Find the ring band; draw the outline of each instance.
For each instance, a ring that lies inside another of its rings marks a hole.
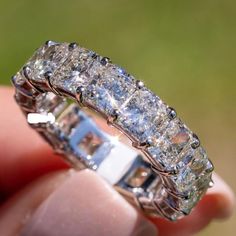
[[[139,207],[148,214],[159,216],[172,220],[176,220],[188,214],[212,184],[211,176],[214,168],[200,142],[198,138],[177,116],[175,110],[167,105],[141,82],[118,66],[112,64],[108,57],[102,57],[91,51],[81,47],[74,43],[59,43],[48,41],[38,49],[32,57],[12,79],[13,84],[16,88],[15,99],[25,115],[30,126],[36,130],[45,140],[76,169],[90,168],[102,176],[120,192],[130,203]],[[114,126],[130,139],[133,147],[124,144],[115,137],[103,131],[95,121],[91,119],[91,111],[95,111],[105,118],[108,124]],[[72,104],[68,102],[68,98],[78,102]]]

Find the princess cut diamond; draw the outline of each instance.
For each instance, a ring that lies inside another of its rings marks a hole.
[[[191,210],[197,203],[201,198],[204,192],[200,191],[195,191],[189,199],[181,199],[179,202],[179,207],[185,214],[189,214]]]
[[[174,181],[179,192],[184,193],[194,190],[197,190],[208,187],[210,181],[210,177],[207,173],[207,169],[208,169],[210,164],[205,151],[202,147],[198,147],[200,148],[194,149],[189,148],[182,156],[182,161],[178,164],[179,172],[177,176],[173,176],[172,178]],[[186,164],[187,163],[183,164],[186,159],[190,160],[190,162]]]
[[[87,73],[91,80],[91,81],[86,90],[84,94],[84,98],[88,104],[94,106],[103,113],[109,116],[114,114],[114,111],[119,109],[122,105],[122,104],[126,102],[133,93],[135,89],[135,85],[134,78],[128,75],[122,70],[118,67],[114,65],[109,64],[105,66],[98,60],[96,60],[88,71]]]
[[[145,88],[141,89],[138,89],[126,103],[121,107],[120,112],[122,115],[118,118],[117,122],[120,127],[126,131],[132,134],[132,136],[140,142],[145,142],[151,137],[155,136],[156,138],[158,135],[158,129],[160,128],[161,124],[166,116],[167,112],[166,110],[167,108],[157,96],[153,94],[150,90]]]
[[[58,44],[60,43],[52,43],[54,44],[46,45],[46,44],[37,50],[33,56],[26,65],[27,66],[29,67],[29,75],[30,79],[31,79],[38,82],[42,82],[45,80],[44,75],[47,71],[53,72],[65,61],[69,53],[68,44],[66,43]]]
[[[167,169],[171,169],[176,166],[176,164],[179,158],[179,156],[178,156],[189,141],[190,140],[191,132],[184,125],[180,120],[176,118],[176,119],[170,121],[162,135],[157,140],[155,144],[147,149],[147,150],[153,157],[158,162],[164,167]]]
[[[68,58],[54,74],[51,80],[52,80],[52,84],[57,88],[64,90],[73,94],[75,94],[76,90],[77,87],[81,86],[85,86],[89,83],[90,79],[90,77],[86,76],[86,72],[89,67],[90,67],[94,60],[93,58],[94,52],[88,50],[84,48],[78,47],[73,50]]]

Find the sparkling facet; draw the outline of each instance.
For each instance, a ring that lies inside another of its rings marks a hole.
[[[145,88],[136,91],[128,101],[121,107],[120,111],[122,115],[119,117],[117,122],[123,129],[132,134],[132,136],[138,140],[138,141],[143,142],[147,141],[149,137],[158,136],[158,129],[163,120],[166,115],[166,107],[158,97],[153,94],[150,90]]]
[[[84,86],[84,87],[89,83],[90,79],[90,77],[86,75],[86,72],[93,62],[94,61],[93,57],[92,57],[94,53],[93,52],[83,48],[79,47],[75,49],[74,49],[69,57],[54,74],[52,80],[51,78],[52,83],[56,88],[60,88],[67,91],[72,93],[75,94],[76,90],[76,88],[80,86]]]
[[[148,148],[148,152],[161,164],[162,164],[165,168],[170,169],[174,167],[178,161],[179,157],[179,155],[185,146],[186,146],[190,139],[191,132],[184,125],[179,119],[175,119],[170,121],[161,137],[160,137],[154,145]]]
[[[184,214],[189,214],[191,210],[197,203],[199,201],[203,194],[203,192],[199,191],[195,191],[190,198],[185,200],[185,199],[180,200],[179,204],[179,208],[184,212],[186,213]]]
[[[85,98],[86,102],[94,106],[99,110],[104,113],[108,115],[113,115],[114,111],[119,109],[129,98],[132,94],[134,92],[135,88],[134,78],[129,76],[122,71],[117,67],[113,65],[107,65],[105,66],[100,63],[100,61],[95,61],[87,73],[91,80],[91,81],[86,90],[84,99]]]
[[[64,43],[60,44],[56,43],[49,46],[45,45],[38,49],[33,56],[26,65],[29,67],[30,71],[29,77],[33,80],[40,82],[45,80],[44,75],[47,71],[53,72],[65,61],[68,56],[69,52],[68,48],[68,44]]]
[[[176,185],[179,192],[187,192],[192,190],[193,189],[198,190],[202,188],[207,188],[209,184],[210,178],[209,174],[205,173],[206,168],[207,170],[208,159],[205,150],[201,147],[197,148],[199,149],[190,149],[186,151],[187,152],[182,155],[182,161],[178,164],[179,168],[179,173],[176,177],[172,177],[175,182]],[[190,159],[191,159],[191,162],[187,164],[183,164],[183,160],[185,160],[186,156]]]

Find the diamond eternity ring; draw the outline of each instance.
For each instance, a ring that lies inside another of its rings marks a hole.
[[[29,125],[34,129],[52,146],[56,153],[60,154],[76,169],[90,168],[95,171],[105,179],[132,204],[142,209],[145,213],[166,218],[170,220],[176,220],[188,214],[201,198],[212,184],[212,177],[213,166],[196,135],[178,118],[175,110],[167,105],[140,81],[136,79],[119,66],[112,64],[109,58],[100,56],[94,52],[81,47],[74,43],[59,43],[48,41],[37,50],[31,58],[12,79],[13,84],[16,90],[15,99],[26,117]],[[125,135],[132,145],[126,144],[100,127],[96,119],[92,119],[95,114],[100,115],[98,119],[104,118],[108,124],[115,127]]]

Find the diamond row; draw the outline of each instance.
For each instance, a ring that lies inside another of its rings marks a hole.
[[[143,151],[149,159],[158,173],[163,175],[163,179],[170,180],[175,187],[173,192],[175,196],[184,196],[180,202],[178,207],[187,212],[194,206],[203,193],[208,187],[211,180],[211,174],[213,167],[204,150],[200,145],[199,139],[189,129],[176,115],[175,110],[167,106],[162,100],[146,87],[141,81],[137,80],[123,69],[111,63],[108,58],[98,56],[96,53],[78,46],[74,43],[70,44],[64,43],[60,44],[49,41],[37,50],[33,56],[24,67],[21,72],[30,82],[34,86],[45,83],[49,87],[59,94],[66,93],[76,97],[80,103],[96,110],[106,117],[110,123],[118,128],[128,136],[133,141],[133,145]]]

